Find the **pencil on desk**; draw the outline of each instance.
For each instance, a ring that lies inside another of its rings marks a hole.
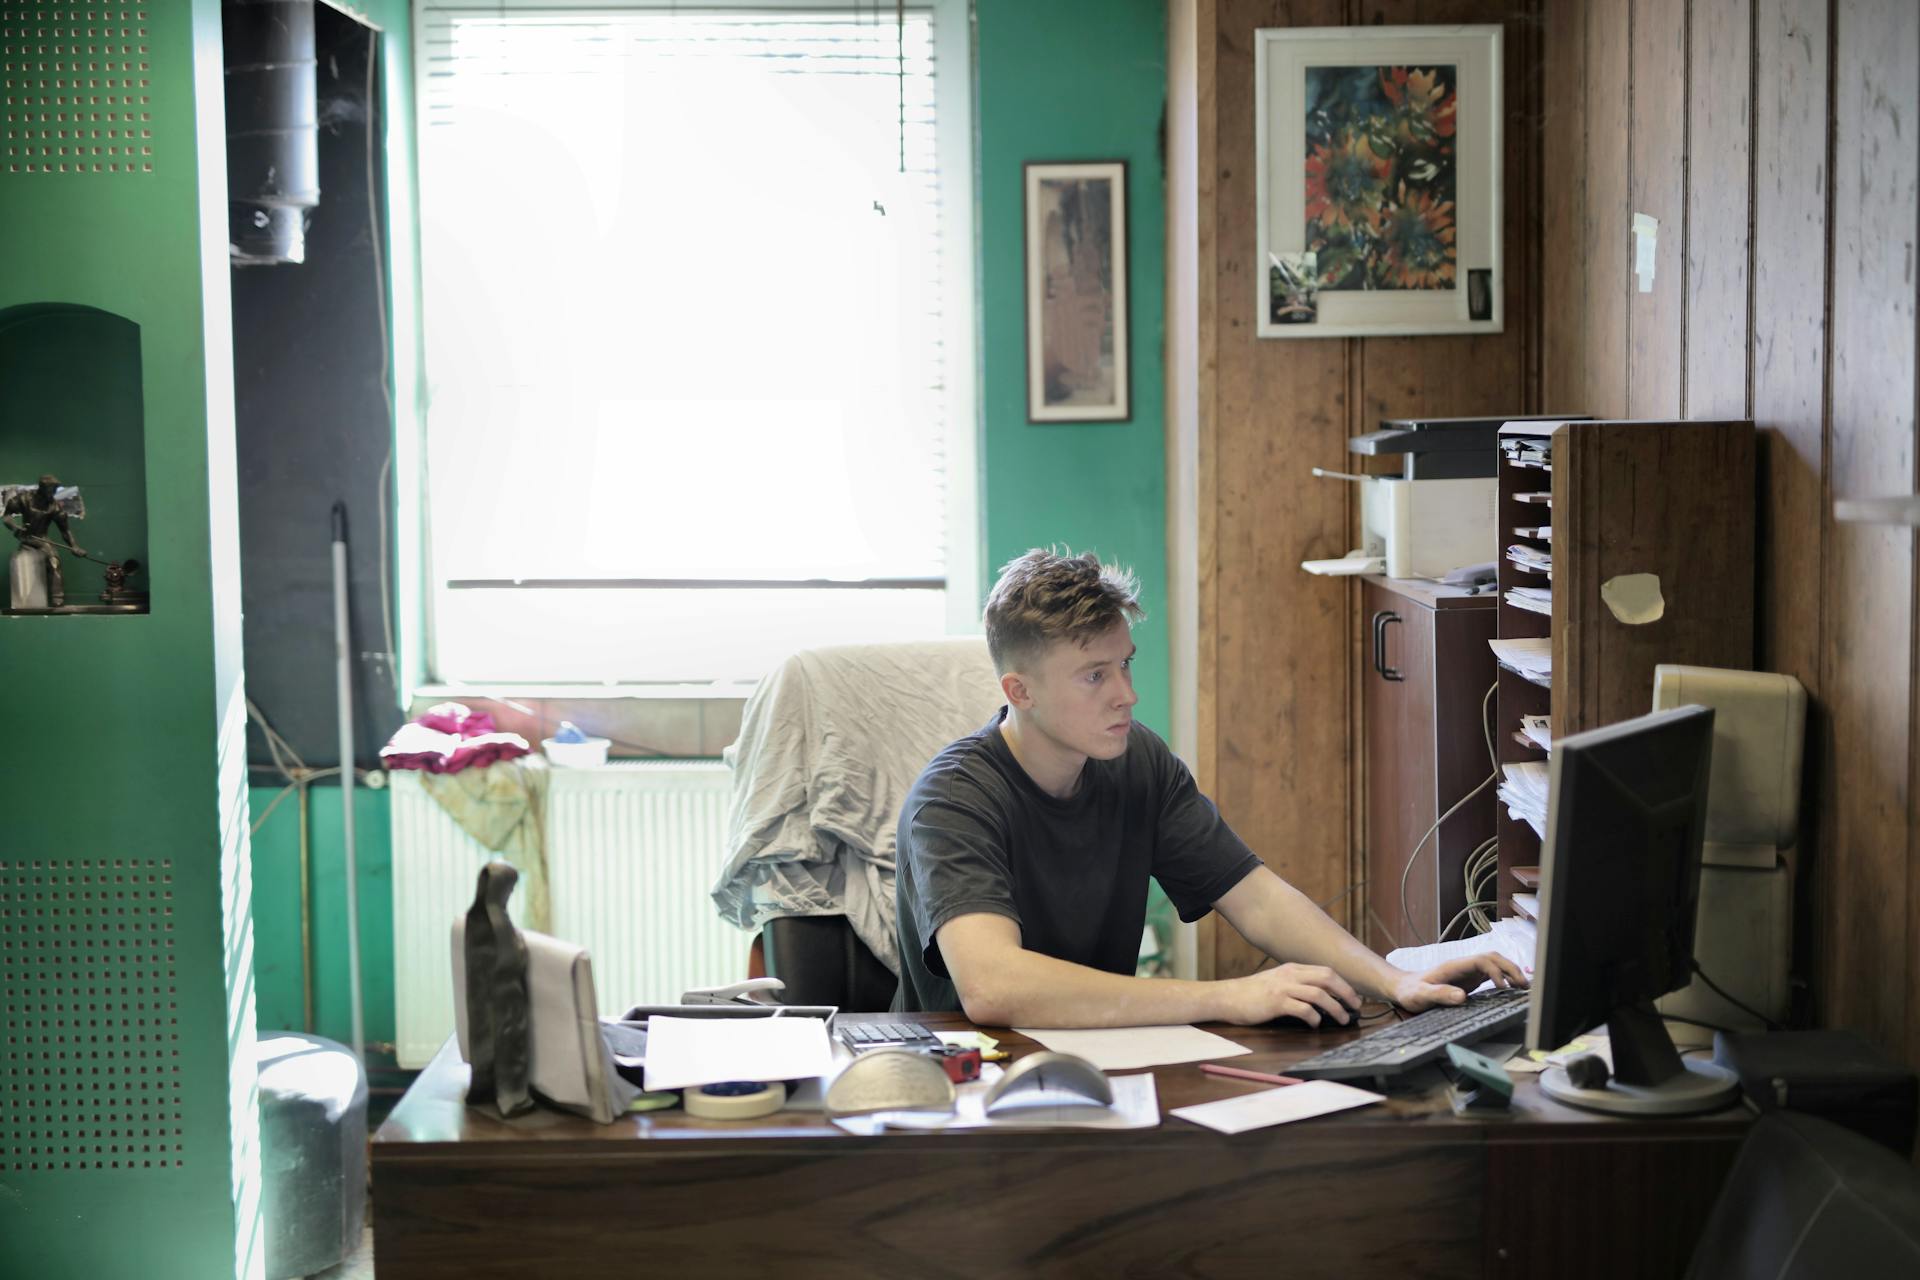
[[[1298,1078],[1209,1063],[1201,1063],[1200,1068],[1204,1073],[1277,1085],[1293,1085],[1305,1082]]]

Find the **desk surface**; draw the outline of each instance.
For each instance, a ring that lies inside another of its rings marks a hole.
[[[1456,1119],[1443,1097],[1416,1097],[1228,1137],[1164,1114],[1168,1109],[1268,1087],[1209,1076],[1192,1064],[1155,1068],[1163,1123],[1149,1130],[846,1134],[820,1113],[784,1112],[757,1122],[700,1121],[677,1110],[628,1116],[609,1126],[544,1109],[508,1122],[462,1102],[468,1070],[448,1043],[373,1138],[375,1251],[382,1280],[491,1275],[605,1276],[608,1266],[644,1257],[668,1275],[795,1275],[1166,1274],[1268,1277],[1281,1256],[1290,1275],[1578,1276],[1679,1274],[1750,1119],[1745,1107],[1697,1118],[1633,1121],[1571,1110],[1543,1096],[1534,1077],[1519,1077],[1510,1118]],[[1275,1072],[1356,1032],[1210,1026],[1254,1051],[1231,1063]],[[1015,1057],[1038,1047],[1024,1036],[994,1031]],[[921,1018],[938,1029],[969,1029],[957,1015]]]
[[[891,1131],[872,1138],[848,1134],[820,1112],[784,1111],[756,1121],[711,1121],[690,1117],[681,1109],[631,1115],[607,1126],[544,1108],[509,1121],[463,1102],[469,1072],[451,1039],[429,1064],[373,1138],[376,1159],[434,1158],[456,1148],[469,1159],[476,1144],[548,1144],[609,1154],[633,1148],[634,1140],[698,1142],[716,1149],[739,1146],[760,1149],[770,1140],[811,1140],[851,1143],[920,1144],[943,1150],[958,1141],[1006,1141],[1008,1133],[917,1134]],[[1742,1107],[1707,1116],[1653,1120],[1626,1120],[1567,1107],[1545,1096],[1533,1075],[1518,1075],[1510,1116],[1486,1119],[1456,1118],[1444,1097],[1412,1096],[1288,1126],[1292,1141],[1309,1141],[1324,1135],[1343,1143],[1383,1130],[1399,1139],[1504,1141],[1644,1139],[1654,1132],[1697,1137],[1729,1132],[1743,1134],[1751,1119]],[[1227,1136],[1165,1114],[1174,1108],[1261,1091],[1271,1086],[1208,1075],[1192,1063],[1153,1068],[1163,1123],[1155,1129],[1124,1131],[1128,1144],[1218,1146],[1271,1139],[1274,1129]],[[1205,1024],[1207,1028],[1254,1051],[1219,1061],[1238,1067],[1284,1075],[1287,1066],[1361,1033]],[[1118,1134],[1067,1130],[1024,1132],[1024,1139],[1111,1142]],[[976,1030],[958,1014],[906,1015],[939,1031]],[[1042,1046],[1015,1031],[990,1029],[1015,1059]],[[842,1014],[842,1021],[902,1020],[896,1015]]]

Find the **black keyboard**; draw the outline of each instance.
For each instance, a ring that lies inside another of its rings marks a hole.
[[[943,1043],[935,1033],[918,1024],[881,1022],[875,1023],[840,1023],[838,1036],[854,1053],[883,1048],[902,1048],[918,1050],[939,1049]]]
[[[1449,1043],[1472,1043],[1525,1021],[1530,993],[1524,989],[1498,989],[1470,997],[1463,1005],[1437,1007],[1363,1035],[1284,1069],[1288,1075],[1303,1078],[1344,1079],[1390,1077],[1413,1069],[1441,1057]]]

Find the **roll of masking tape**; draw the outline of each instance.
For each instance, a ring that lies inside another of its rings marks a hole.
[[[683,1104],[688,1114],[699,1118],[722,1120],[743,1120],[759,1118],[781,1110],[786,1100],[786,1087],[781,1083],[765,1084],[746,1082],[728,1082],[687,1089],[683,1096]]]

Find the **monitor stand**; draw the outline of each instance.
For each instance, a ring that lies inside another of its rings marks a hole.
[[[1716,1111],[1738,1100],[1739,1081],[1732,1072],[1711,1062],[1681,1059],[1651,1002],[1615,1009],[1607,1024],[1613,1062],[1613,1077],[1601,1088],[1583,1088],[1572,1083],[1563,1067],[1549,1068],[1541,1077],[1542,1091],[1559,1102],[1589,1110],[1628,1115],[1675,1115]]]

